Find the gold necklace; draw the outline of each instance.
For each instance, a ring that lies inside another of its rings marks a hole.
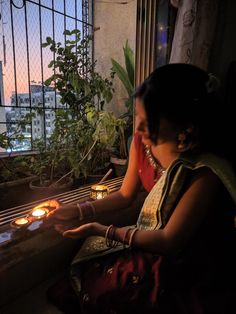
[[[156,172],[158,177],[164,174],[164,173],[166,169],[161,166],[160,163],[155,160],[153,156],[151,151],[151,147],[147,145],[145,145],[145,153],[147,157],[149,163],[153,168]]]

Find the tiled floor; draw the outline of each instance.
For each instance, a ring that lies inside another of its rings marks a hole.
[[[8,305],[2,308],[0,308],[0,313],[3,314],[62,314],[62,312],[60,311],[55,307],[47,302],[46,297],[46,292],[48,288],[49,287],[61,277],[58,277],[43,283],[22,296],[16,299],[15,301]]]

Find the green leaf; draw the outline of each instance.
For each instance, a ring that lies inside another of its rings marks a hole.
[[[51,86],[50,85],[53,80],[54,79],[48,78],[50,79],[45,80],[44,84],[47,86]]]
[[[68,30],[64,30],[63,35],[71,35],[71,32]]]
[[[112,67],[113,69],[117,74],[119,78],[122,82],[127,91],[128,95],[131,96],[133,92],[133,86],[130,81],[128,75],[128,74],[124,68],[116,61],[113,59],[111,59],[113,67]]]
[[[125,60],[126,68],[130,82],[131,82],[132,86],[134,86],[134,53],[132,49],[130,47],[127,39],[125,47],[123,47],[123,49]]]
[[[81,33],[79,29],[73,29],[71,32],[71,34],[80,34]]]
[[[53,41],[51,37],[46,37],[46,40],[47,44],[51,44]]]
[[[48,68],[51,68],[55,63],[55,61],[53,60],[48,64]]]
[[[50,45],[48,44],[50,43],[43,43],[42,46],[44,48]]]

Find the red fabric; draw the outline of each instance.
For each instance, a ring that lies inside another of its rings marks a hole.
[[[138,168],[139,176],[144,187],[148,192],[150,192],[155,183],[155,172],[153,168],[150,164],[148,160],[145,152],[145,148],[142,142],[142,137],[137,133],[135,133],[134,140],[135,147],[137,154],[138,164]]]
[[[80,294],[81,310],[82,313],[131,313],[130,310],[135,310],[135,313],[152,313],[156,309],[158,296],[160,291],[159,282],[159,273],[162,257],[143,252],[132,250],[127,250],[124,252],[120,252],[107,256],[106,258],[102,257],[84,264],[80,269],[81,273],[82,290]]]

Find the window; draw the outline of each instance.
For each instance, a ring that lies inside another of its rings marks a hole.
[[[15,124],[20,120],[25,118],[27,114],[34,113],[36,118],[31,123],[38,128],[35,128],[30,124],[25,126],[23,132],[28,141],[23,141],[22,150],[27,150],[31,149],[33,140],[40,137],[46,139],[53,129],[53,123],[51,121],[46,133],[46,118],[54,117],[54,113],[47,110],[53,111],[65,106],[60,103],[60,97],[52,87],[46,87],[43,82],[52,74],[48,66],[49,62],[55,57],[49,49],[43,49],[42,44],[46,41],[46,37],[51,37],[57,42],[65,43],[66,37],[63,33],[64,30],[80,29],[82,38],[84,38],[92,32],[92,26],[89,22],[91,16],[90,0],[83,0],[2,0],[0,3],[0,39],[3,44],[0,48],[0,132],[12,135],[15,129]],[[37,119],[37,109],[42,109],[41,119]],[[5,151],[0,148],[0,152]],[[15,146],[13,138],[13,147]]]
[[[168,61],[168,51],[170,48],[170,16],[169,1],[141,1],[141,0],[137,2],[137,14],[136,37],[136,63],[135,67],[136,71],[136,85],[138,85],[156,68],[167,63]]]

